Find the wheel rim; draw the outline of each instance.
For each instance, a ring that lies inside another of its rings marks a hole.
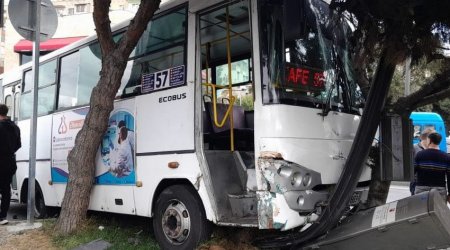
[[[165,210],[163,214],[162,221],[162,227],[164,234],[169,241],[173,244],[177,245],[181,244],[188,238],[190,231],[190,216],[188,211],[185,205],[180,201],[175,199],[169,201],[169,204]]]

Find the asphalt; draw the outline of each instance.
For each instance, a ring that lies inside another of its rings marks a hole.
[[[23,221],[27,219],[27,208],[26,204],[21,204],[17,202],[13,201],[11,201],[10,208],[8,212],[7,219],[8,220],[11,222],[17,221],[18,222]]]

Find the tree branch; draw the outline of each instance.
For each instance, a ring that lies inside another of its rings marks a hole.
[[[96,31],[101,49],[103,57],[114,50],[115,43],[113,39],[111,28],[111,22],[109,16],[109,11],[111,0],[94,0],[94,8],[93,17],[96,28]]]
[[[393,110],[399,114],[411,111],[418,107],[435,102],[448,96],[449,95],[450,79],[450,70],[447,70],[439,75],[432,81],[422,86],[419,90],[408,96],[399,98],[397,102],[392,105]]]
[[[140,37],[147,27],[148,23],[153,16],[155,11],[158,9],[161,1],[159,0],[141,0],[138,10],[133,20],[131,20],[128,28],[124,36],[119,42],[119,50],[122,51],[122,55],[128,57],[132,51],[135,47]]]
[[[413,107],[413,109],[430,104],[435,103],[446,98],[450,98],[450,88],[447,89],[442,91],[428,96],[416,103]]]

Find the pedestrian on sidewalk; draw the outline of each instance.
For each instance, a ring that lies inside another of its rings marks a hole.
[[[427,145],[427,139],[429,134],[437,131],[434,131],[436,130],[429,128],[425,128],[421,133],[419,138],[420,140],[419,142],[413,145],[414,153],[413,158],[415,158],[418,152],[422,151],[422,150],[426,149]],[[416,179],[417,179],[416,175],[414,175],[414,179],[410,182],[410,189],[411,195],[414,195],[415,191],[416,183]]]
[[[1,196],[0,213],[0,225],[4,225],[8,223],[8,220],[6,219],[10,204],[11,192],[11,188],[12,178],[15,173],[17,168],[16,163],[15,152],[21,147],[20,130],[7,116],[8,111],[8,107],[4,104],[0,104],[0,192]]]
[[[442,137],[439,133],[433,132],[428,135],[427,142],[427,148],[417,153],[415,160],[415,173],[417,177],[417,184],[415,194],[421,193],[435,189],[444,197],[446,201],[450,201],[448,193],[450,189],[450,181],[447,184],[447,189],[446,186],[446,175],[448,180],[450,180],[450,158],[446,153],[440,151],[439,147]]]

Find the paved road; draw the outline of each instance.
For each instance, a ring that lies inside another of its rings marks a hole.
[[[7,219],[12,222],[14,221],[21,220],[26,220],[27,218],[27,208],[26,204],[20,204],[16,202],[12,201],[8,213]]]

